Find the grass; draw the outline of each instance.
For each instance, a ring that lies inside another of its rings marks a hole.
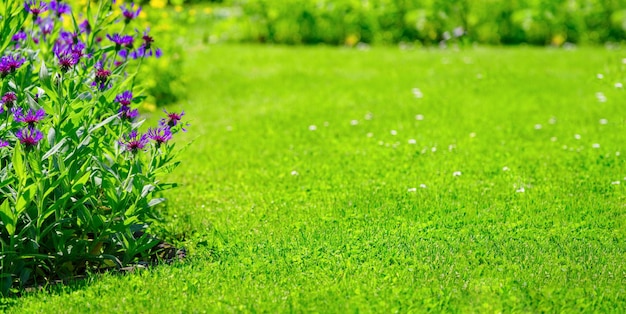
[[[128,275],[100,275],[81,282],[9,300],[8,312],[66,313],[103,312],[408,312],[429,310],[451,312],[623,312],[626,308],[626,207],[625,127],[624,92],[612,85],[620,80],[621,52],[588,48],[573,50],[521,48],[480,48],[461,51],[374,49],[364,51],[340,48],[226,45],[205,47],[190,52],[186,71],[191,99],[183,106],[192,125],[182,141],[195,139],[183,156],[184,163],[171,177],[185,186],[167,195],[170,200],[161,232],[189,247],[190,257],[185,262]],[[419,88],[424,98],[416,98],[411,89]],[[599,103],[597,93],[601,91],[608,101]]]

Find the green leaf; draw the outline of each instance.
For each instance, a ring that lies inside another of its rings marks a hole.
[[[48,158],[52,155],[59,151],[63,146],[65,144],[66,138],[63,138],[60,142],[55,145],[47,152],[43,155],[42,160],[42,161],[47,159]]]
[[[73,193],[75,193],[81,190],[82,188],[86,183],[90,177],[91,173],[90,171],[89,171],[84,174],[77,180],[72,184],[72,188],[71,189]]]
[[[4,225],[9,235],[9,236],[13,236],[15,232],[16,222],[16,218],[13,212],[11,211],[8,200],[5,200],[0,206],[0,219]]]
[[[18,196],[16,204],[16,208],[15,212],[18,217],[27,207],[30,203],[32,203],[36,193],[38,183],[34,183],[23,189],[20,194],[20,192],[18,192]]]
[[[116,115],[111,116],[101,122],[90,128],[88,132],[91,133],[109,123],[118,117],[117,113]]]
[[[150,200],[148,204],[148,207],[152,207],[157,205],[166,201],[166,199],[164,198],[156,198],[151,200]]]
[[[17,142],[14,148],[12,161],[15,174],[19,182],[22,184],[25,182],[26,178],[25,168],[24,164],[24,160],[22,154],[22,148],[21,143]]]

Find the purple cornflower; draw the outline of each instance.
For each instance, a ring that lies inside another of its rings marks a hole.
[[[126,47],[130,49],[132,49],[134,40],[133,36],[129,35],[121,35],[116,33],[111,35],[107,34],[106,37],[111,41],[116,44],[116,50],[118,50],[122,47]]]
[[[84,21],[79,24],[79,29],[81,33],[90,34],[91,30],[91,26],[88,20],[86,18]]]
[[[66,44],[61,41],[57,41],[53,47],[53,51],[58,60],[58,62],[62,72],[66,72],[73,68],[80,60],[83,54],[84,44],[80,43],[74,45],[70,45]]]
[[[12,36],[12,41],[15,42],[15,46],[16,48],[20,48],[21,45],[19,45],[27,40],[27,34],[24,30],[20,30]]]
[[[50,2],[50,10],[55,12],[57,17],[61,17],[64,14],[69,14],[71,13],[71,9],[70,5],[61,1],[57,1],[53,0],[51,1]]]
[[[10,55],[6,56],[3,56],[0,60],[0,76],[3,78],[15,72],[26,60],[25,58],[17,57]]]
[[[132,92],[128,90],[120,94],[119,94],[115,97],[115,101],[122,105],[123,106],[128,106],[131,104],[133,97]]]
[[[123,140],[120,140],[119,143],[125,150],[134,154],[140,150],[144,149],[148,142],[148,138],[147,134],[139,135],[135,129],[125,136],[123,136]]]
[[[180,114],[173,112],[169,113],[164,109],[163,111],[166,113],[167,117],[160,120],[159,123],[162,126],[171,128],[172,127],[176,126],[179,122],[184,114],[185,114],[183,110]]]
[[[49,18],[40,18],[36,21],[39,26],[44,39],[45,41],[46,36],[52,33],[54,29],[54,20],[48,17]]]
[[[148,35],[150,30],[148,27],[144,32],[141,38],[143,42],[137,50],[132,52],[131,55],[132,58],[135,59],[143,57],[149,57],[153,55],[158,58],[162,56],[162,52],[160,48],[153,48],[152,46],[154,42],[154,38]]]
[[[2,97],[0,103],[5,105],[8,108],[12,108],[15,104],[17,100],[17,95],[13,92],[6,92]]]
[[[11,144],[8,141],[2,140],[0,138],[0,148],[9,146]]]
[[[120,118],[123,120],[131,121],[135,119],[139,114],[139,113],[138,109],[131,109],[130,107],[126,106],[121,106],[118,112],[120,114]]]
[[[12,110],[14,117],[15,121],[23,123],[27,123],[31,129],[34,125],[34,124],[44,119],[45,117],[45,111],[42,109],[38,109],[37,111],[33,111],[33,109],[29,109],[28,113],[24,114],[22,108],[18,107],[14,107]]]
[[[101,61],[97,62],[95,67],[96,69],[95,74],[94,81],[91,86],[96,86],[101,91],[102,91],[106,90],[109,86],[108,82],[111,75],[111,71],[106,69],[105,70]]]
[[[164,143],[172,139],[172,133],[169,127],[161,127],[157,128],[149,128],[147,132],[148,138],[156,142],[157,147],[159,147]]]
[[[127,23],[127,24],[132,20],[138,17],[140,13],[141,9],[141,7],[137,5],[137,9],[135,12],[134,9],[135,4],[131,3],[129,8],[124,5],[121,6],[122,13],[125,19],[125,23]]]
[[[22,144],[25,145],[25,148],[28,149],[35,147],[42,138],[43,140],[43,133],[36,129],[31,127],[27,127],[19,130],[15,132],[15,135]]]
[[[35,19],[42,13],[47,11],[48,9],[47,4],[45,1],[41,0],[30,0],[24,2],[24,6],[25,10],[32,14],[34,19]]]

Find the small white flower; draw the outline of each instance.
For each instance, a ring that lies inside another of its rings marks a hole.
[[[294,171],[291,171],[291,175],[293,176],[297,176],[299,174],[296,170],[292,170]]]
[[[397,131],[396,130],[392,130],[391,129],[390,134],[394,136],[397,135]]]
[[[555,117],[552,117],[548,120],[549,124],[556,124],[557,120]]]
[[[382,146],[385,144],[383,141],[379,141],[378,143],[381,147]]]
[[[428,187],[424,184],[420,184],[420,188],[424,189]]]
[[[556,137],[551,137],[551,139],[549,139],[553,142],[555,142],[559,139]]]
[[[232,126],[228,125],[230,126],[226,126],[226,131],[227,131],[229,132],[233,130]]]
[[[416,144],[416,140],[414,139],[409,139],[408,141],[408,145],[409,144],[413,145]]]
[[[317,130],[317,127],[315,125],[311,125],[307,128],[311,131],[313,131]]]
[[[373,137],[374,134],[370,132],[368,133],[367,134],[368,139],[369,138]]]
[[[538,130],[542,129],[542,125],[541,124],[537,124],[533,127],[537,130]]]
[[[476,137],[476,133],[473,132],[469,134],[469,137],[473,138]]]
[[[626,64],[626,58],[623,58],[622,61],[623,64]]]
[[[601,92],[598,92],[595,94],[598,101],[603,103],[607,101],[607,97]]]
[[[619,89],[623,88],[623,84],[621,82],[617,82],[614,84],[615,88],[621,88]]]
[[[516,190],[516,193],[523,193],[525,192],[525,188],[524,187],[520,187],[520,188]]]
[[[595,76],[599,79],[603,79],[604,77],[604,75],[600,73],[599,73]]]
[[[330,126],[329,125],[329,122],[327,121],[326,121],[322,124],[326,127]]]
[[[502,171],[506,171],[505,172],[510,170],[510,168],[506,166],[502,168]]]
[[[424,120],[424,116],[421,114],[417,114],[415,117],[415,119],[420,121]]]
[[[608,120],[603,118],[604,119],[600,119],[599,122],[600,124],[604,125],[608,124]]]
[[[483,79],[483,74],[479,73],[476,75],[476,78],[480,80],[481,79]]]
[[[373,118],[373,114],[369,112],[363,117],[367,120],[371,120]]]
[[[622,183],[619,181],[614,181],[610,183],[613,185],[619,185]]]
[[[617,156],[620,156],[621,153],[618,151],[614,154]]]
[[[461,176],[462,172],[461,174],[461,171],[455,171],[454,173],[453,171],[453,176],[456,177]]]
[[[432,152],[436,152],[437,151],[437,147],[432,147],[431,150]]]
[[[411,192],[416,192],[417,190],[417,188],[413,187],[414,188],[409,188],[408,190],[409,194]]]
[[[568,146],[567,145],[563,145],[562,149],[563,148],[565,150],[569,149],[568,148]]]
[[[351,120],[350,123],[353,127],[354,126],[358,125],[359,121],[358,123],[358,120]]]
[[[574,137],[576,140],[580,140],[581,139],[581,135],[577,134],[575,134]]]
[[[418,88],[413,88],[412,91],[413,95],[417,98],[423,98],[423,94],[421,90]]]
[[[592,148],[596,148],[594,149],[600,148],[600,144],[598,143],[594,143],[593,145],[592,143]]]
[[[448,150],[451,151],[455,149],[456,147],[456,145],[455,144],[451,144],[448,146]]]

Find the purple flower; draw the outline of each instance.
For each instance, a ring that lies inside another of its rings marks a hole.
[[[12,36],[12,41],[15,42],[15,47],[18,48],[21,46],[20,44],[26,41],[27,37],[27,33],[23,30],[20,30]]]
[[[25,10],[32,14],[34,19],[35,19],[42,13],[47,11],[48,9],[47,4],[45,1],[41,0],[30,0],[25,2],[24,1],[24,6]]]
[[[152,47],[154,41],[153,37],[148,35],[150,30],[148,27],[144,32],[141,38],[143,42],[137,50],[132,52],[130,56],[134,59],[138,59],[137,58],[154,56],[158,58],[161,57],[162,53],[161,49]]]
[[[128,106],[131,104],[133,97],[132,92],[128,90],[120,94],[119,94],[115,97],[115,101],[119,103],[120,105],[124,106]]]
[[[144,149],[148,142],[148,136],[145,134],[139,136],[136,130],[130,131],[130,133],[123,137],[123,139],[119,141],[119,144],[127,151],[132,153],[136,153],[140,150]]]
[[[134,19],[138,17],[141,10],[141,6],[137,6],[137,10],[135,12],[134,9],[135,4],[131,3],[129,8],[124,5],[121,6],[122,13],[125,19],[125,23],[129,23],[132,19]]]
[[[13,92],[8,92],[4,94],[1,99],[0,104],[4,104],[7,108],[12,108],[15,104],[17,100],[17,95]]]
[[[40,18],[36,21],[39,26],[44,39],[46,38],[46,36],[52,33],[54,29],[54,20],[50,18]]]
[[[107,34],[106,36],[108,39],[116,44],[116,50],[118,50],[122,47],[126,47],[130,49],[132,49],[134,40],[133,36],[129,35],[121,35],[116,33],[112,35]]]
[[[139,114],[139,113],[138,109],[131,109],[130,107],[126,106],[121,106],[119,110],[118,109],[118,113],[120,113],[120,118],[123,120],[131,121],[135,119]]]
[[[10,145],[8,141],[2,140],[0,138],[0,148],[9,146]]]
[[[111,77],[111,71],[103,68],[103,66],[102,62],[97,62],[95,67],[96,69],[95,74],[94,81],[91,85],[96,87],[101,91],[103,91],[110,87],[109,80],[110,75]]]
[[[10,74],[14,73],[26,60],[25,58],[18,57],[10,55],[6,56],[3,56],[0,60],[0,76],[4,78]]]
[[[148,129],[147,136],[148,134],[148,138],[156,142],[157,147],[160,147],[161,144],[165,143],[171,139],[172,137],[172,133],[169,127],[160,127],[158,128],[152,128]]]
[[[184,114],[185,114],[183,110],[180,114],[173,112],[169,113],[164,109],[163,111],[166,113],[167,117],[160,120],[159,123],[162,126],[171,128],[172,127],[176,126],[179,122]]]
[[[86,18],[84,21],[79,24],[79,29],[81,33],[90,34],[91,32],[91,26],[88,20]]]
[[[64,14],[70,14],[71,12],[71,8],[69,4],[59,1],[52,0],[51,2],[50,0],[50,10],[55,12],[57,17],[61,17]]]
[[[21,129],[15,132],[15,135],[22,144],[25,145],[25,148],[28,149],[35,147],[42,138],[43,140],[43,133],[36,129],[31,127],[26,127],[28,128]]]
[[[12,110],[14,117],[15,121],[23,123],[27,123],[31,128],[35,125],[34,124],[44,119],[45,117],[45,112],[43,109],[39,109],[36,111],[29,109],[28,113],[24,115],[22,108],[18,107],[14,107]]]

